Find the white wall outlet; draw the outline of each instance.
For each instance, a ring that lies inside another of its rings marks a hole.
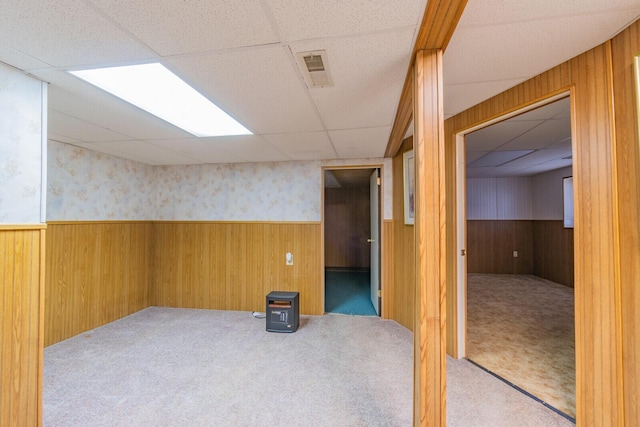
[[[513,251],[513,257],[516,258],[518,257],[518,251]]]
[[[293,265],[293,257],[292,253],[288,252],[285,257],[286,259],[286,265]]]

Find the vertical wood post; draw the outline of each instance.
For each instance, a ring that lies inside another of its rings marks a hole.
[[[414,67],[414,155],[416,180],[415,199],[416,287],[414,337],[414,426],[444,426],[446,422],[446,335],[445,331],[446,295],[445,171],[442,65],[442,50],[421,50],[417,52]]]

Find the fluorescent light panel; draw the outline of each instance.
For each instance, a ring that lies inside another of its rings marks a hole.
[[[146,64],[95,69],[70,71],[70,73],[142,109],[198,137],[240,135],[248,135],[252,133],[242,125],[162,65],[158,63]]]

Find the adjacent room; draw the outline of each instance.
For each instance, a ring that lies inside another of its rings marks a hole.
[[[573,207],[573,191],[568,184],[572,177],[572,148],[570,98],[566,97],[488,126],[466,135],[467,300],[467,358],[508,382],[530,394],[575,421],[575,357]]]
[[[380,315],[379,293],[380,287],[380,196],[379,169],[348,169],[324,169],[324,230],[325,312],[355,315]]]

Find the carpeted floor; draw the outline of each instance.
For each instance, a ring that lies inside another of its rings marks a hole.
[[[307,426],[412,426],[413,366],[413,342],[412,333],[395,322],[373,317],[364,317],[330,314],[323,316],[302,316],[298,331],[290,334],[265,332],[264,319],[256,319],[247,312],[176,309],[151,307],[117,321],[45,348],[43,381],[44,426],[246,426],[269,425]],[[452,426],[478,427],[487,426],[571,426],[568,421],[466,361],[447,358],[447,425]]]
[[[330,313],[337,313],[355,315],[375,316],[376,312],[370,298],[370,271],[351,271],[345,270],[327,269],[325,272],[325,312]]]
[[[574,300],[573,289],[535,276],[469,274],[467,286],[467,357],[476,363],[491,371],[575,419],[575,385]]]

